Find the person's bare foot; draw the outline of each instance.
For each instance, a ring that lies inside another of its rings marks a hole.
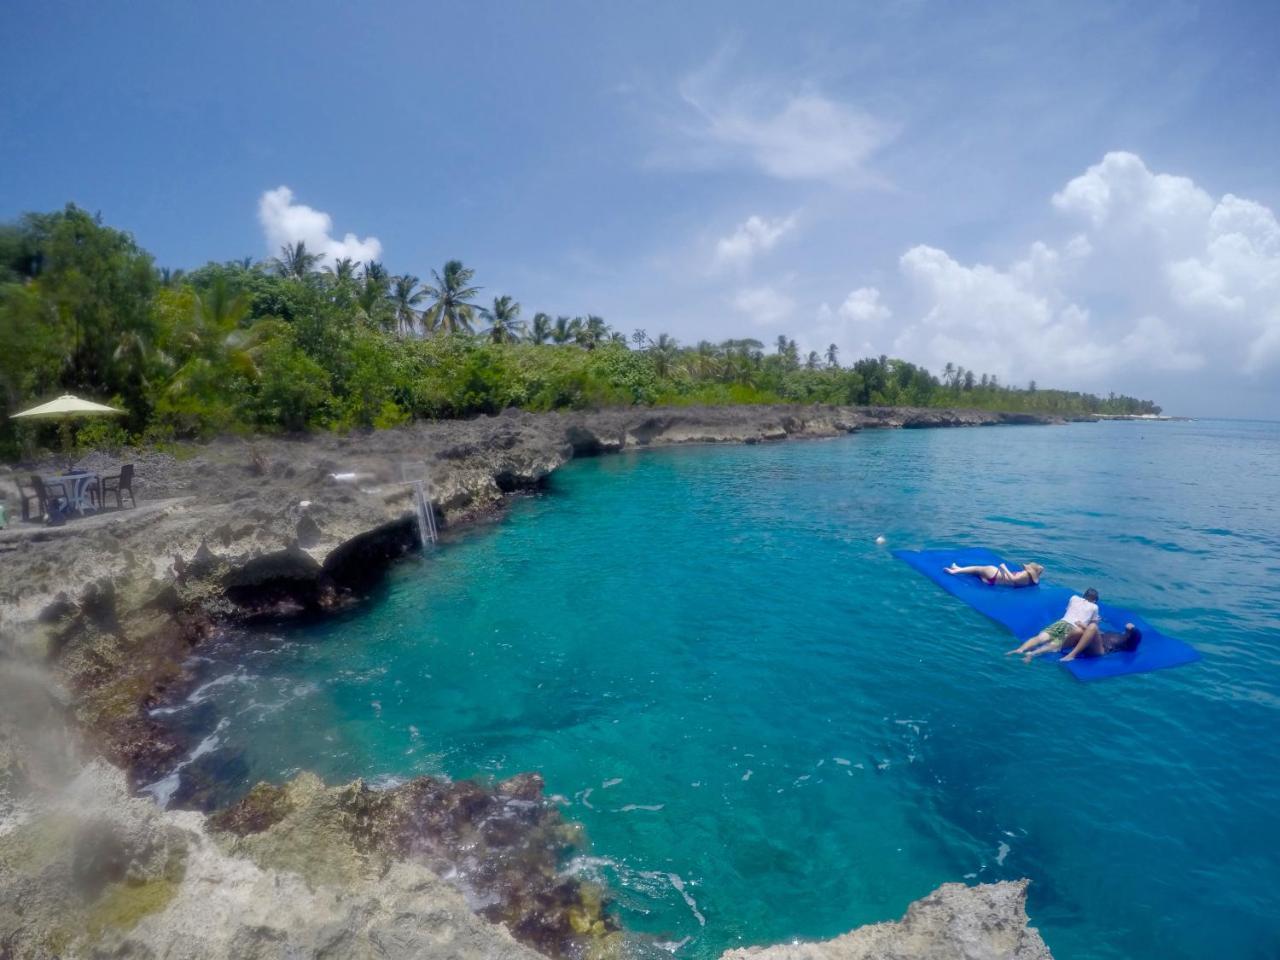
[[[944,568],[945,572],[953,575],[957,573],[959,568],[954,562],[949,567]]]
[[[1061,662],[1068,662],[1073,661],[1076,657],[1075,653],[1071,653],[1061,658]]]
[[[1022,652],[1022,648],[1020,646],[1019,648],[1015,648],[1005,652],[1005,656],[1015,655]]]
[[[1024,655],[1023,660],[1024,664],[1029,664],[1032,662],[1033,658],[1032,654],[1028,653]]]

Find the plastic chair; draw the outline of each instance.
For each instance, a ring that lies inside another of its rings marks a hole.
[[[39,488],[30,489],[21,479],[15,478],[19,494],[21,519],[26,523],[34,519],[31,512],[31,506],[33,501],[40,508],[41,498]],[[42,515],[44,511],[42,507],[38,511],[37,516]]]
[[[68,493],[64,484],[58,481],[51,481],[47,482],[37,475],[32,474],[29,481],[35,492],[34,496],[38,504],[41,516],[51,515],[50,506],[55,497],[65,501],[69,499]],[[30,519],[27,503],[24,499],[23,508],[24,519]]]
[[[100,478],[98,487],[100,495],[101,504],[105,507],[107,493],[114,493],[117,503],[117,510],[123,507],[122,494],[127,493],[131,502],[131,508],[136,507],[136,499],[132,490],[132,481],[134,473],[134,464],[124,464],[119,474]]]

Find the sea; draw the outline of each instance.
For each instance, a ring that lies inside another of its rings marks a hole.
[[[193,734],[198,762],[214,765],[232,792],[311,769],[335,784],[357,777],[385,785],[419,774],[498,779],[536,769],[566,818],[583,823],[588,845],[566,857],[564,870],[603,882],[639,954],[704,959],[734,946],[829,938],[862,924],[895,918],[939,885],[1030,878],[1028,914],[1059,960],[1280,957],[1280,423],[1200,420],[861,432],[838,440],[661,449],[574,461],[553,474],[546,491],[515,499],[500,521],[471,528],[396,566],[365,604],[321,623],[263,628],[194,661],[200,685],[165,718]],[[1177,669],[1082,684],[1055,663],[1004,656],[1016,639],[892,557],[890,550],[974,546],[1045,564],[1044,578],[1138,610],[1156,627],[1197,647],[1203,660]]]

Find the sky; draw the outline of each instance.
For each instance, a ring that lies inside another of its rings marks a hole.
[[[427,278],[453,257],[474,268],[485,297],[512,294],[526,315],[600,313],[612,326],[680,340],[794,337],[805,352],[836,343],[843,361],[885,352],[941,372],[947,361],[1014,383],[1135,394],[1184,415],[1275,416],[1280,400],[1280,3],[1054,3],[806,2],[484,2],[70,3],[51,0],[0,20],[0,220],[75,202],[130,233],[166,267],[272,254],[296,239],[333,257],[380,258],[392,272]]]

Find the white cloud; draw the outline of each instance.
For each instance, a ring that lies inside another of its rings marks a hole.
[[[796,227],[795,215],[771,220],[753,214],[735,229],[733,233],[717,241],[714,262],[717,267],[745,268],[759,254],[771,250],[779,240]]]
[[[1045,383],[1091,381],[1110,372],[1118,359],[1094,334],[1088,310],[1067,299],[1058,288],[1061,266],[1061,256],[1042,243],[1035,243],[1024,258],[1005,270],[983,264],[963,265],[941,250],[923,245],[911,248],[899,259],[901,273],[926,307],[921,317],[899,330],[890,352],[937,369],[949,362],[997,375],[1006,382],[1035,378]]]
[[[333,226],[332,219],[328,214],[303,204],[295,203],[293,191],[285,185],[264,192],[260,198],[258,214],[268,249],[272,255],[278,255],[281,246],[304,241],[308,250],[320,254],[326,264],[346,257],[361,262],[381,259],[382,246],[379,240],[372,236],[361,239],[349,232],[340,241],[332,236]]]
[[[684,78],[678,90],[685,105],[693,111],[693,122],[682,124],[683,141],[666,160],[706,167],[744,164],[781,180],[815,180],[847,185],[869,185],[879,181],[866,167],[871,157],[897,135],[898,126],[810,88],[785,91],[767,83],[729,83],[722,76],[726,55],[720,54],[704,68]]]
[[[875,325],[887,320],[893,312],[885,305],[880,302],[880,291],[874,287],[861,287],[852,291],[841,305],[837,312],[840,318],[851,323],[863,325]]]
[[[1280,222],[1269,207],[1228,193],[1217,199],[1189,178],[1153,172],[1132,153],[1110,153],[1051,196],[1051,207],[1083,229],[1057,244],[1036,240],[1016,261],[1003,265],[963,263],[944,250],[919,244],[901,255],[898,270],[915,304],[890,325],[875,287],[854,291],[838,311],[823,305],[814,334],[866,353],[888,352],[939,369],[949,362],[1017,381],[1097,389],[1145,390],[1168,403],[1180,401],[1191,386],[1207,402],[1245,374],[1255,386],[1275,385],[1280,365]]]
[[[882,302],[879,288],[863,286],[851,291],[838,308],[833,309],[825,302],[818,308],[816,326],[797,337],[806,350],[815,349],[823,352],[829,344],[836,344],[843,358],[849,362],[861,357],[876,354],[875,340],[883,337],[884,324],[892,317],[892,311]]]
[[[789,318],[794,310],[794,303],[790,298],[769,286],[740,289],[733,297],[733,306],[739,311],[747,315],[756,326],[770,326]]]

